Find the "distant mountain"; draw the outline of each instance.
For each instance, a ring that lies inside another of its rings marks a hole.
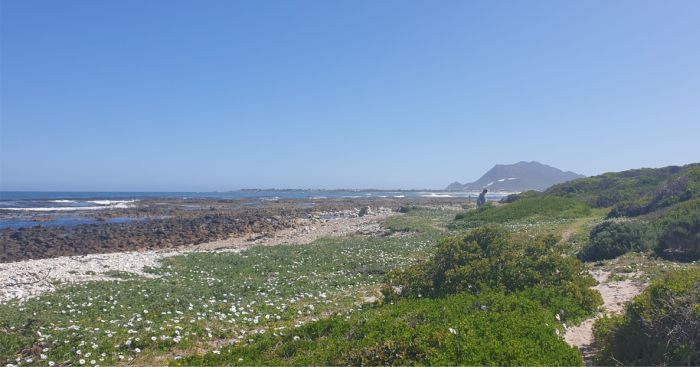
[[[542,191],[553,185],[572,180],[585,177],[585,176],[569,171],[563,171],[559,169],[533,161],[528,163],[524,161],[509,165],[496,165],[475,182],[464,184],[455,182],[447,186],[446,190],[451,191],[466,191],[479,190],[486,188],[490,191],[500,191],[519,192],[531,190],[535,190]]]

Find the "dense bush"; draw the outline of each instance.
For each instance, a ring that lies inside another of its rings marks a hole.
[[[499,201],[499,202],[504,203],[512,203],[519,200],[523,199],[528,198],[538,197],[543,195],[541,192],[533,190],[523,192],[514,194],[510,194],[508,195],[504,198]]]
[[[595,261],[615,258],[625,253],[634,251],[639,252],[655,249],[657,236],[654,226],[646,222],[640,221],[607,221],[598,225],[592,229],[589,238],[589,243],[578,254],[579,259],[586,261]]]
[[[623,201],[616,204],[609,214],[609,217],[637,216],[653,212],[700,196],[700,167],[692,167],[673,177],[658,187],[653,193],[631,200]]]
[[[634,217],[648,213],[650,211],[649,209],[650,197],[643,197],[634,199],[622,201],[615,204],[609,213],[607,217],[609,218],[628,217]]]
[[[681,202],[700,195],[700,163],[683,166],[672,166],[655,169],[645,168],[604,174],[575,180],[552,186],[544,192],[547,195],[580,199],[594,207],[609,207],[614,206],[610,216],[634,216],[643,214]]]
[[[700,269],[694,269],[675,272],[655,282],[628,306],[624,315],[599,319],[594,326],[595,342],[599,350],[598,363],[606,365],[620,364],[627,365],[700,365]]]
[[[478,209],[458,214],[455,219],[454,227],[467,227],[472,228],[487,224],[498,223],[503,223],[526,219],[534,221],[545,220],[570,219],[590,215],[590,209],[587,205],[579,201],[572,199],[549,196],[528,196],[508,204],[496,206],[490,204]]]
[[[174,363],[182,366],[205,365],[421,365],[582,365],[579,350],[569,346],[558,336],[561,326],[553,314],[525,296],[516,294],[485,293],[478,295],[463,294],[437,299],[403,299],[395,303],[356,312],[347,318],[336,316],[293,329],[280,331],[278,336],[267,333],[255,339],[253,343],[222,348],[219,354],[210,353],[203,356],[188,357]]]
[[[677,260],[691,261],[700,259],[700,200],[693,200],[675,206],[664,215],[660,220],[661,232],[657,250],[658,254],[664,257]]]
[[[346,315],[338,315],[293,329],[280,329],[252,338],[245,343],[201,356],[188,357],[174,363],[181,365],[222,365],[226,364],[267,365],[411,365],[419,364],[456,365],[582,365],[579,350],[567,345],[559,335],[563,330],[562,322],[576,321],[592,313],[602,302],[599,294],[589,288],[595,283],[577,259],[562,256],[552,249],[558,239],[549,235],[523,243],[512,240],[509,232],[499,227],[485,227],[470,231],[464,237],[443,239],[430,260],[388,275],[384,303]]]
[[[596,283],[585,271],[582,263],[572,257],[565,257],[551,249],[556,240],[552,238],[541,238],[522,243],[513,241],[507,231],[498,227],[483,227],[471,231],[466,236],[449,238],[442,240],[433,258],[427,262],[389,274],[389,284],[395,289],[400,289],[400,297],[439,297],[462,292],[476,293],[489,289],[507,292],[516,292],[523,291],[542,302],[544,306],[566,319],[577,320],[593,312],[602,303],[599,293],[588,288]]]

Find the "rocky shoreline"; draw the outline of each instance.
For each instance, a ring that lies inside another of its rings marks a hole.
[[[342,200],[284,200],[265,202],[245,200],[145,200],[132,208],[111,210],[98,213],[77,213],[82,215],[100,219],[120,217],[138,218],[139,220],[117,223],[102,222],[97,224],[84,224],[72,226],[44,226],[40,221],[34,227],[0,229],[0,263],[39,259],[46,259],[64,256],[77,256],[121,252],[172,249],[226,239],[232,237],[263,236],[267,233],[299,227],[299,220],[314,218],[320,214],[352,210],[359,214],[359,210],[364,207],[382,207],[397,211],[403,206],[418,205],[454,205],[464,199],[364,199]]]
[[[259,233],[291,227],[296,213],[287,213],[279,211],[250,209],[233,212],[216,211],[199,215],[186,215],[167,218],[160,218],[128,223],[114,223],[79,225],[68,227],[47,227],[39,226],[28,228],[0,230],[0,262],[7,262],[68,256],[143,250],[167,249],[225,238],[233,234]]]
[[[246,248],[257,245],[302,244],[310,243],[319,238],[352,234],[367,235],[390,235],[379,225],[378,221],[392,215],[401,214],[389,208],[378,208],[364,207],[330,212],[317,212],[302,218],[296,218],[289,227],[260,233],[249,233],[198,244],[192,244],[174,249],[164,249],[69,256],[29,260],[0,264],[0,303],[16,300],[20,302],[53,290],[62,283],[108,280],[120,280],[125,274],[146,277],[154,277],[143,269],[147,267],[158,267],[163,258],[197,252],[238,252]]]

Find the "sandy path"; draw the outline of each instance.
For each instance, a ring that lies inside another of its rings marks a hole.
[[[642,284],[634,279],[638,274],[632,273],[628,274],[629,278],[624,280],[606,282],[611,273],[603,270],[591,270],[590,274],[599,282],[598,286],[592,287],[600,292],[604,303],[601,311],[594,317],[586,320],[577,326],[568,328],[565,334],[564,338],[567,343],[580,349],[586,362],[590,361],[595,353],[593,345],[593,326],[596,320],[605,315],[621,314],[624,310],[624,305],[643,290],[647,284]]]
[[[68,256],[46,259],[31,260],[8,263],[0,263],[0,304],[12,300],[25,300],[53,290],[61,283],[107,280],[116,280],[109,273],[116,272],[124,272],[146,277],[154,277],[142,270],[146,267],[158,267],[163,258],[196,252],[237,252],[255,245],[308,244],[320,238],[346,235],[355,233],[368,235],[384,232],[378,221],[390,216],[399,214],[385,208],[377,208],[369,215],[359,216],[357,209],[330,213],[320,213],[309,218],[298,219],[295,227],[271,233],[235,237],[196,245],[185,246],[174,249],[87,255],[83,256]]]

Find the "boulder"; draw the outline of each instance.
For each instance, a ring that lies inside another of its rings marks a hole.
[[[363,216],[372,214],[371,209],[369,206],[364,206],[359,210],[358,215],[359,217],[363,217]]]

